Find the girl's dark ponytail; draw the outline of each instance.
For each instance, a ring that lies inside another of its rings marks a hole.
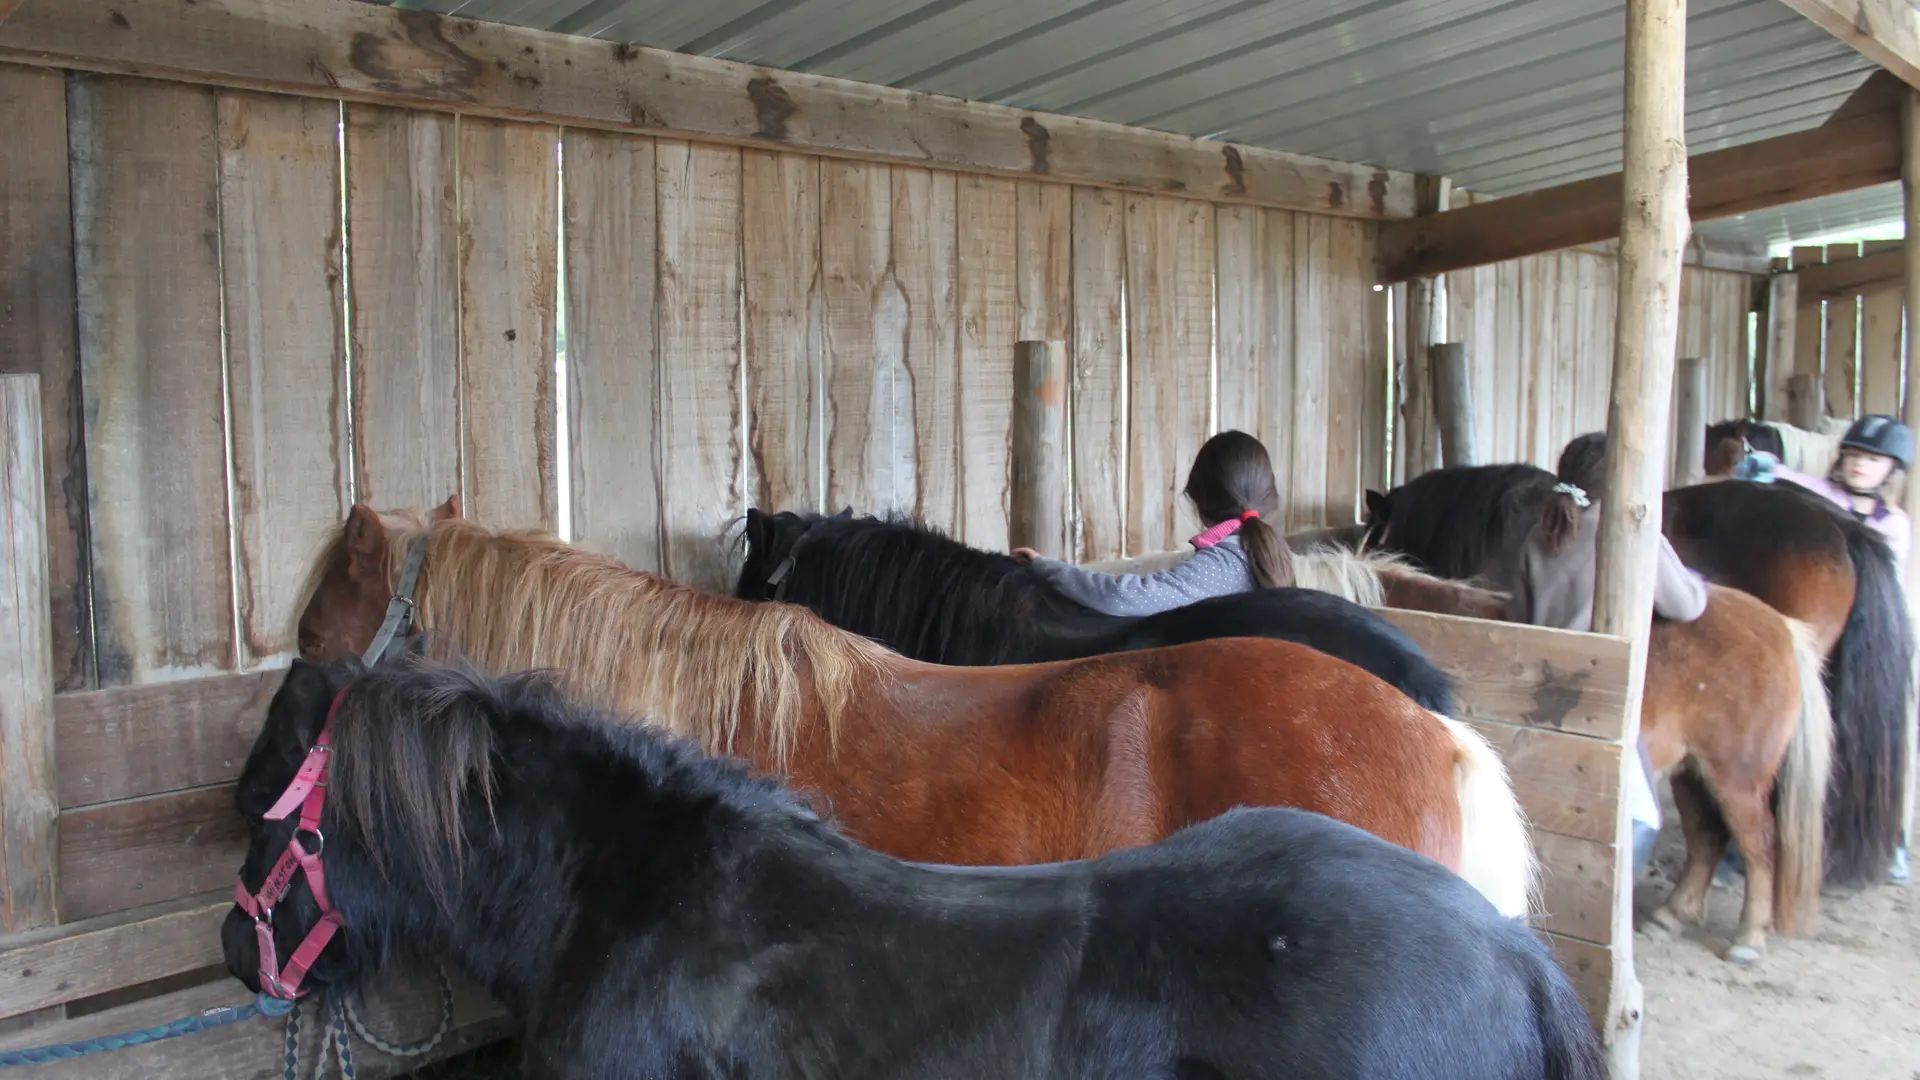
[[[1600,497],[1604,475],[1605,433],[1596,432],[1582,435],[1569,442],[1559,458],[1556,474],[1558,482],[1542,506],[1539,526],[1549,554],[1558,554],[1577,531],[1582,511]]]
[[[1295,573],[1290,549],[1284,537],[1263,518],[1256,514],[1244,519],[1238,533],[1241,549],[1247,556],[1255,583],[1262,588],[1285,588],[1295,586]]]

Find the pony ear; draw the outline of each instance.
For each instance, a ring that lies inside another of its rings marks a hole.
[[[1371,489],[1366,489],[1364,494],[1367,515],[1370,520],[1379,519],[1386,517],[1387,505],[1386,496],[1377,490]]]
[[[451,495],[447,501],[433,511],[431,515],[431,521],[436,522],[452,519],[459,519],[463,517],[463,506],[460,494],[456,492]]]
[[[845,505],[842,510],[832,515],[830,520],[850,520],[853,515],[853,508],[849,505]]]
[[[350,510],[345,526],[346,545],[356,567],[364,566],[369,560],[377,564],[386,551],[388,540],[386,527],[380,520],[379,515],[364,503],[356,503]]]

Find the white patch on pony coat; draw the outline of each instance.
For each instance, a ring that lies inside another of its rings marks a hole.
[[[1487,897],[1504,916],[1521,918],[1534,912],[1539,904],[1539,862],[1530,840],[1528,824],[1513,792],[1505,765],[1491,744],[1468,725],[1437,713],[1431,713],[1446,727],[1462,754],[1456,782],[1462,825],[1461,877]]]

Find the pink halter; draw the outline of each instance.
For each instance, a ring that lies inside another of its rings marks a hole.
[[[259,955],[259,977],[263,992],[288,1001],[300,997],[300,983],[344,921],[329,901],[321,858],[326,840],[319,828],[327,785],[332,722],[348,690],[343,687],[334,699],[317,740],[282,796],[264,816],[269,821],[283,820],[299,807],[298,827],[257,894],[249,894],[243,882],[236,880],[236,904],[254,920]],[[277,955],[272,928],[273,907],[286,895],[296,870],[302,871],[322,915],[281,970],[276,970]],[[300,838],[309,834],[315,842],[310,853]]]
[[[1189,542],[1197,551],[1215,546],[1227,537],[1237,533],[1245,521],[1259,517],[1258,511],[1248,510],[1237,518],[1224,521],[1191,538]]]

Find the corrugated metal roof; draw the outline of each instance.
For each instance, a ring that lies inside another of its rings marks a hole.
[[[1625,4],[1572,0],[469,0],[397,0],[404,6],[1153,128],[1449,177],[1461,188],[1508,196],[1619,169]],[[1824,120],[1871,72],[1872,64],[1778,0],[1693,0],[1688,27],[1688,138],[1697,153],[1812,127]],[[1837,216],[1899,212],[1883,195],[1855,194],[1701,226],[1703,232],[1758,241],[1828,229]]]

